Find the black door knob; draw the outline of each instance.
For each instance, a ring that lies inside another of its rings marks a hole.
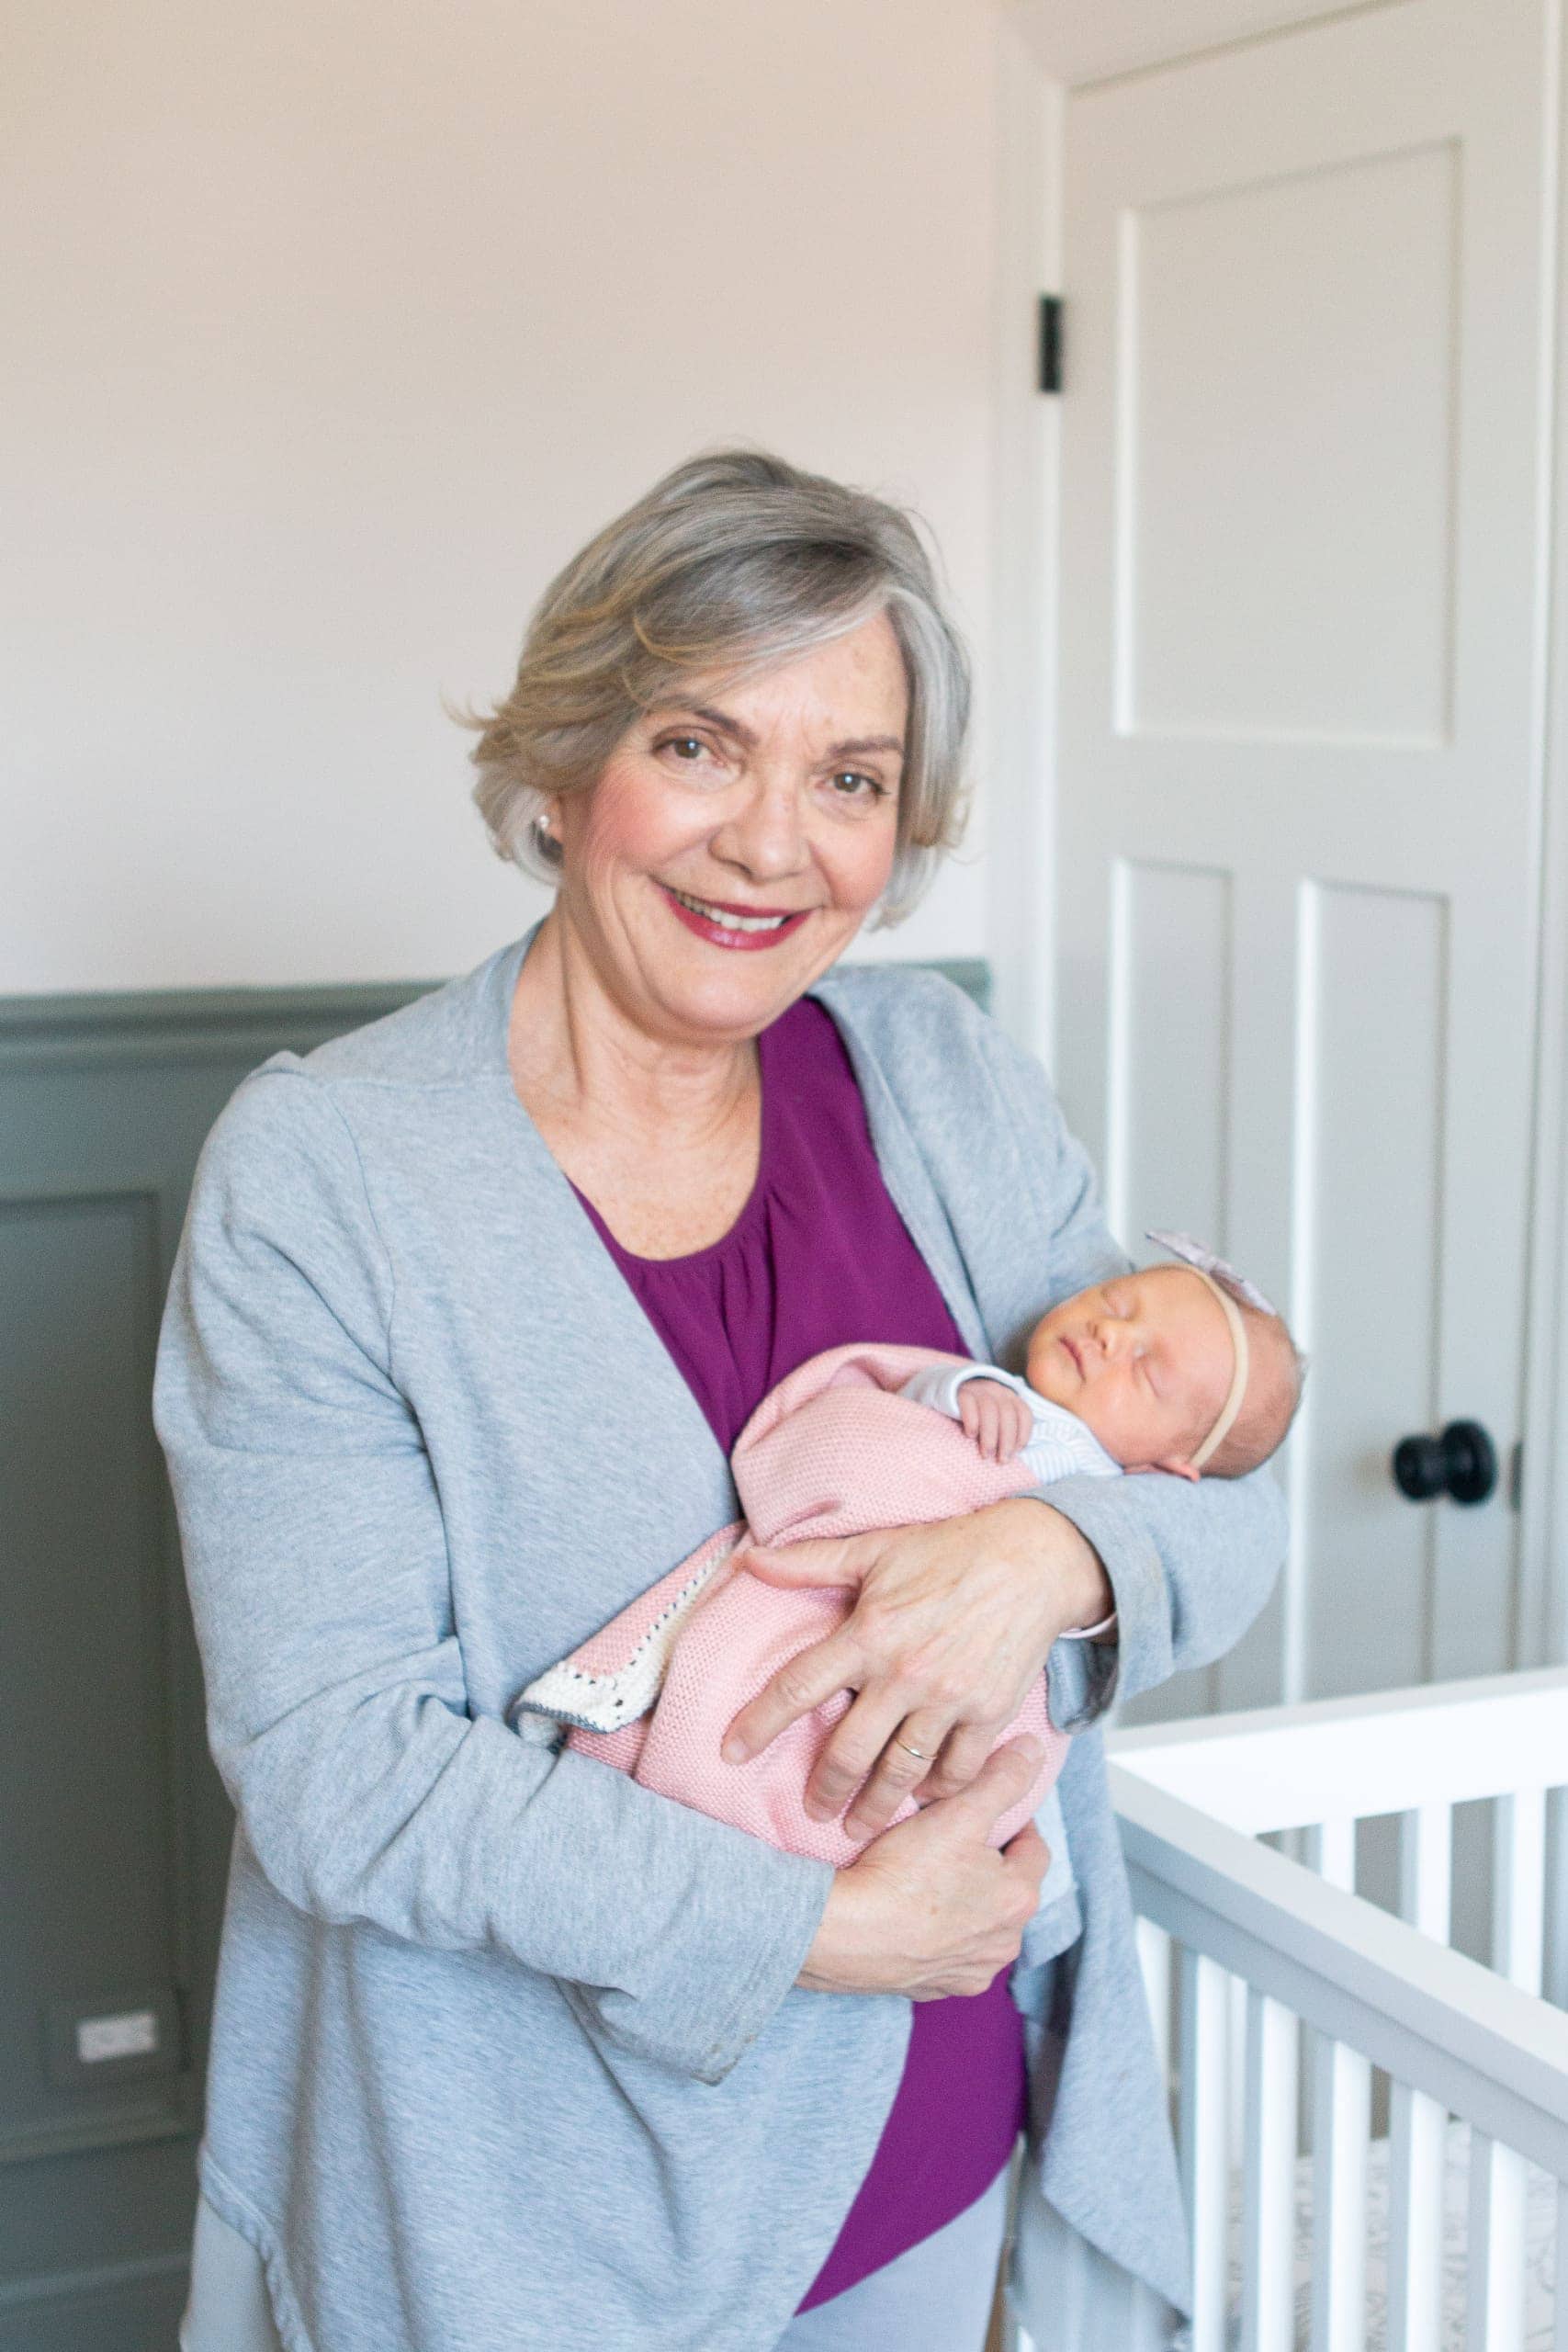
[[[1393,1478],[1401,1493],[1411,1500],[1428,1500],[1445,1492],[1456,1502],[1468,1505],[1484,1502],[1495,1490],[1498,1476],[1496,1453],[1487,1430],[1476,1421],[1457,1420],[1448,1424],[1439,1436],[1416,1434],[1404,1438],[1395,1446],[1392,1459]]]

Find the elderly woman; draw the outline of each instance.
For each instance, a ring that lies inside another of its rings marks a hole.
[[[557,883],[554,910],[527,939],[393,1018],[255,1073],[226,1109],[204,1153],[164,1332],[157,1392],[208,1679],[213,1749],[238,1813],[203,2144],[188,2352],[973,2352],[982,2338],[1002,2236],[1009,2157],[1028,2130],[1028,2198],[1056,2245],[1182,2301],[1180,2217],[1095,1720],[1110,1701],[1223,1652],[1262,1602],[1281,1547],[1269,1485],[1072,1479],[963,1518],[819,1547],[810,1572],[859,1590],[846,1630],[793,1662],[732,1726],[742,1755],[838,1689],[854,1690],[808,1793],[870,1842],[837,1874],[672,1804],[588,1757],[523,1742],[507,1719],[518,1692],[735,1514],[726,1453],[763,1392],[808,1355],[851,1340],[912,1343],[1005,1360],[1049,1303],[1123,1263],[1041,1072],[940,978],[889,967],[832,971],[867,918],[903,914],[954,832],[967,675],[919,537],[896,508],[764,456],[735,452],[682,466],[586,548],[545,594],[511,693],[480,735],[479,797],[499,848]],[[1032,1777],[1027,1751],[987,1751],[1043,1670],[1055,1723],[1077,1732],[1049,1822],[995,1852],[987,1833]],[[885,1827],[911,1786],[923,1809]]]

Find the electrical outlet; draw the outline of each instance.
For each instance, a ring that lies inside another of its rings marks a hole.
[[[172,1986],[144,1986],[49,2003],[45,2012],[46,2064],[50,2078],[63,2086],[82,2086],[180,2071],[183,2054],[177,1998]]]

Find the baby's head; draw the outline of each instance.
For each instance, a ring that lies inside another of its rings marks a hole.
[[[1189,1263],[1168,1263],[1117,1276],[1077,1294],[1053,1308],[1035,1328],[1029,1344],[1027,1375],[1033,1389],[1081,1419],[1112,1458],[1128,1470],[1161,1469],[1184,1476],[1239,1476],[1265,1461],[1285,1439],[1300,1399],[1303,1366],[1284,1321]]]

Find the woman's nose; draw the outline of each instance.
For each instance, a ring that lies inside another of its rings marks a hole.
[[[760,785],[741,809],[729,819],[712,838],[711,850],[719,860],[739,869],[755,881],[782,879],[801,870],[807,858],[798,796],[792,786]]]

